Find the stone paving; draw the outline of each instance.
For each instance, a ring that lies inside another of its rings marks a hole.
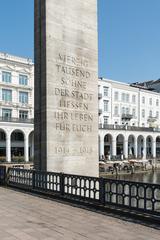
[[[87,239],[96,240],[160,240],[160,231],[156,229],[139,224],[125,221],[106,215],[90,211],[47,199],[40,198],[40,197],[0,187],[0,240],[89,240]]]

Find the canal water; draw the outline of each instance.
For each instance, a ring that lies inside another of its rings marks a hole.
[[[117,177],[113,177],[120,180],[134,181],[139,182],[151,183],[160,184],[160,170],[156,170],[158,171],[152,171],[137,173],[132,174],[118,175]]]

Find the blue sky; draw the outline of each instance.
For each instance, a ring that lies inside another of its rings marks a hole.
[[[99,76],[109,78],[120,81],[129,82],[141,81],[160,78],[160,0],[98,0],[99,14]],[[33,22],[34,18],[33,13],[33,0],[0,0],[0,7],[1,11],[0,18],[0,27],[1,31],[0,38],[0,51],[33,58]]]
[[[34,15],[33,10],[34,0],[0,0],[0,51],[9,53],[22,56],[31,57],[33,58],[33,37],[34,31],[33,33]]]

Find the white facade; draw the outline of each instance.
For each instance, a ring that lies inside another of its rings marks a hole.
[[[160,127],[160,95],[159,93],[146,90],[135,87],[133,87],[128,84],[106,79],[99,79],[98,86],[99,84],[99,109],[102,110],[102,114],[99,114],[99,124],[106,124],[108,120],[108,124],[112,124],[123,125],[127,124],[131,126],[148,127]],[[125,117],[125,115],[130,115],[130,122],[122,118],[123,113]],[[109,102],[108,103],[108,109],[105,109],[105,101]],[[107,93],[109,94],[104,94]]]
[[[29,161],[29,157],[33,157],[34,154],[33,149],[33,128],[34,108],[33,110],[34,102],[34,65],[31,59],[22,58],[3,53],[0,53],[0,161],[5,161],[9,162],[13,161],[17,159],[25,160],[27,162]]]
[[[99,93],[99,156],[106,155],[113,157],[120,155],[119,157],[125,158],[132,157],[136,158],[157,157],[160,153],[160,94],[156,92],[150,91],[143,88],[135,87],[125,83],[117,82],[112,80],[106,79],[99,79],[98,85]]]
[[[99,155],[100,159],[104,155],[113,158],[117,157],[126,158],[132,157],[137,158],[156,157],[160,156],[160,93],[155,92],[127,84],[107,79],[99,79],[98,83],[99,95]],[[22,58],[2,53],[0,53],[0,162],[4,161],[13,162],[20,159],[26,161],[33,160],[34,154],[34,136],[33,132],[34,128],[33,124],[34,112],[34,64],[30,59]]]

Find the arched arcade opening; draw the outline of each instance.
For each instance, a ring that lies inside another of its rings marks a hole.
[[[146,157],[149,158],[153,156],[153,148],[152,150],[153,144],[153,138],[151,136],[147,136],[146,141]]]
[[[4,130],[2,129],[0,129],[0,162],[5,162],[6,160],[6,134]]]
[[[117,149],[116,148],[117,154],[117,156],[121,156],[123,154],[124,156],[124,136],[121,134],[119,134],[116,139],[116,143]]]
[[[14,130],[11,134],[11,161],[14,162],[24,162],[25,158],[24,160],[24,133],[20,130]]]
[[[138,158],[143,158],[143,157],[145,154],[144,150],[145,151],[144,141],[145,143],[144,138],[141,134],[139,137],[138,135],[137,142],[137,148]]]
[[[130,158],[134,158],[135,156],[135,136],[133,135],[129,135],[128,140],[128,157]]]
[[[104,154],[106,159],[110,159],[112,154],[112,135],[110,134],[106,134],[104,138]]]

